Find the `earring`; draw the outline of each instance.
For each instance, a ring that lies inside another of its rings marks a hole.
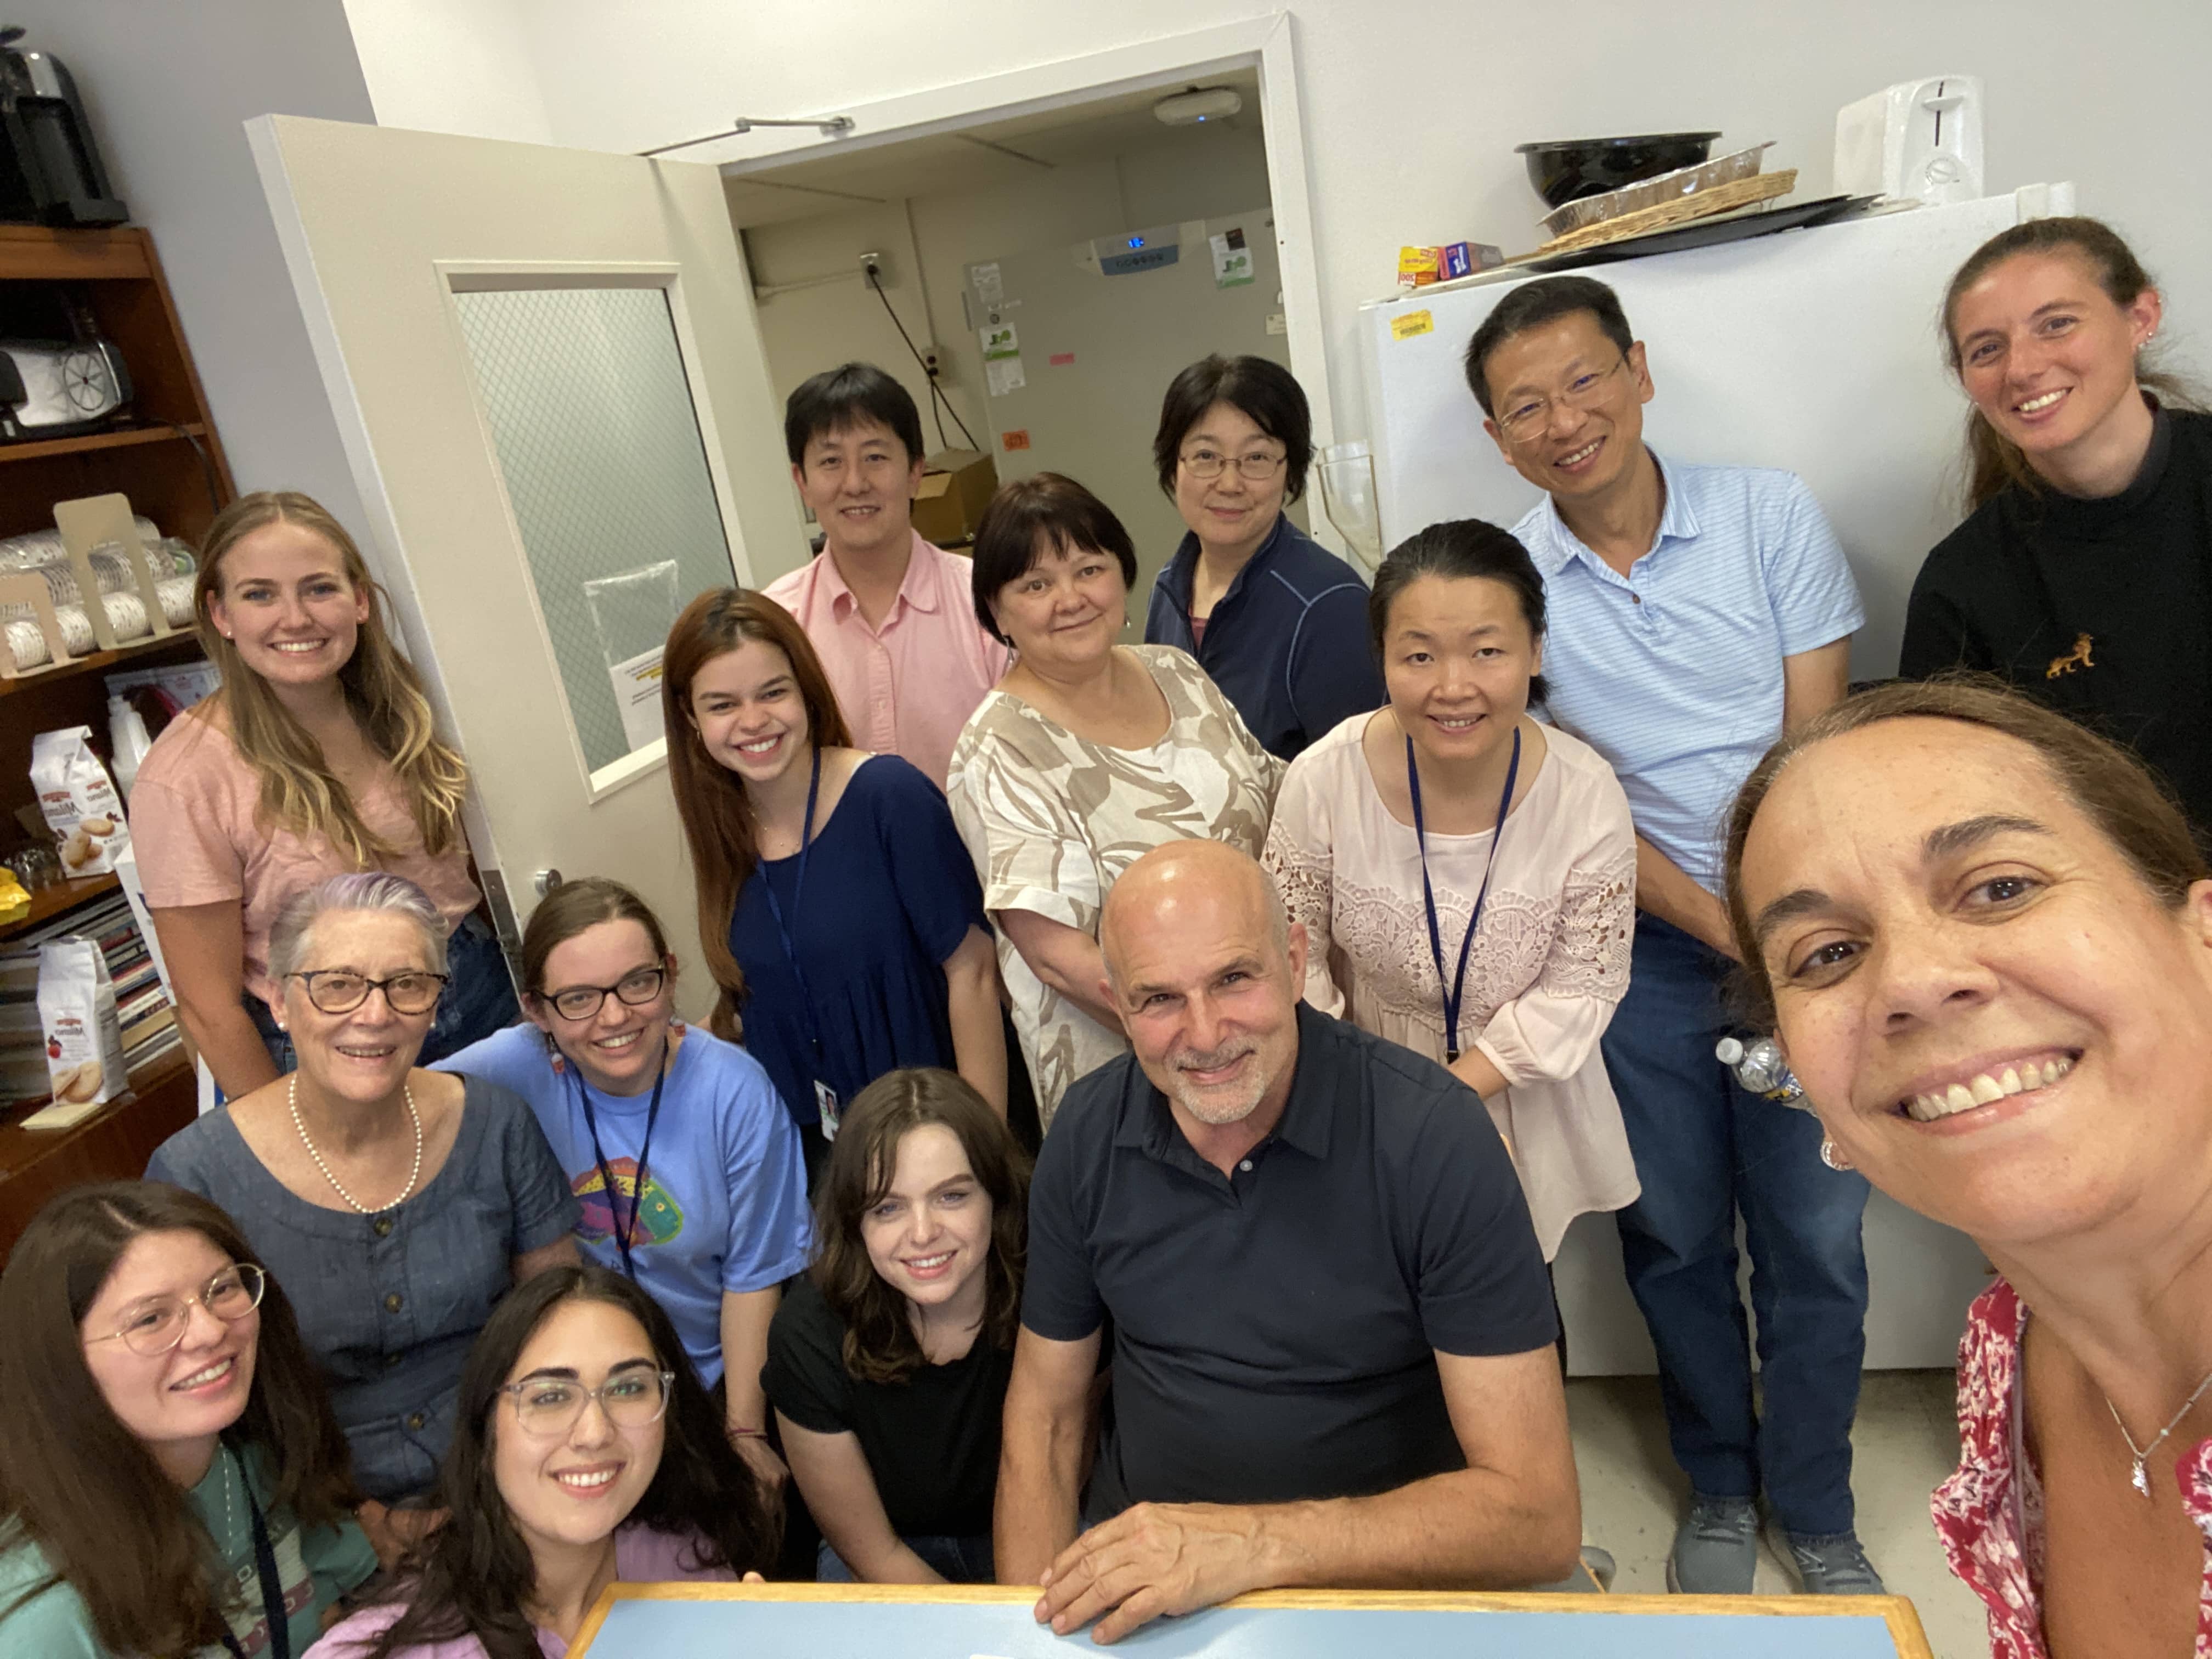
[[[1849,1172],[1856,1167],[1839,1153],[1832,1140],[1824,1139],[1820,1150],[1820,1157],[1824,1164],[1831,1170],[1838,1172]]]

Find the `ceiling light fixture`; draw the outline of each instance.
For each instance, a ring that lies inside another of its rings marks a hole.
[[[1162,99],[1153,106],[1153,113],[1161,123],[1170,125],[1188,125],[1223,120],[1239,112],[1243,104],[1240,94],[1231,88],[1213,88],[1192,90]]]

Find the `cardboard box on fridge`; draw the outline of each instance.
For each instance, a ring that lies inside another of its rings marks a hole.
[[[912,507],[912,526],[926,539],[942,547],[969,539],[998,484],[994,464],[989,454],[974,450],[945,449],[930,455]]]

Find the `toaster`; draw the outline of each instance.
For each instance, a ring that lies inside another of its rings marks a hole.
[[[98,338],[78,343],[0,339],[0,442],[73,436],[100,429],[125,410],[132,396],[131,380],[120,355],[109,342]]]
[[[1977,76],[1952,75],[1902,82],[1841,108],[1837,118],[1832,191],[1843,194],[1879,194],[1893,198],[1947,204],[1980,198],[1984,189],[1983,86]]]

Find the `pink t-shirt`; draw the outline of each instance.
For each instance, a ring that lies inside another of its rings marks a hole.
[[[304,837],[288,829],[270,830],[258,821],[260,775],[240,753],[226,729],[196,712],[172,721],[146,755],[129,797],[128,818],[147,903],[156,909],[241,901],[246,990],[268,1000],[271,988],[266,972],[270,931],[280,909],[295,894],[354,867],[325,836]],[[476,908],[480,896],[469,874],[465,848],[459,844],[436,858],[428,854],[397,781],[387,774],[356,796],[355,805],[367,828],[398,851],[383,867],[418,884],[438,907],[451,930]]]
[[[678,1582],[733,1582],[739,1575],[726,1568],[690,1569],[696,1545],[694,1539],[631,1525],[616,1535],[617,1581],[638,1583]],[[336,1625],[303,1656],[303,1659],[359,1659],[368,1652],[376,1638],[401,1615],[402,1604],[388,1603],[363,1609]],[[472,1636],[416,1645],[401,1650],[407,1659],[486,1659],[483,1643]],[[545,1659],[566,1659],[568,1644],[552,1632],[539,1629],[538,1641]]]
[[[900,755],[944,788],[953,748],[965,721],[1006,671],[1012,653],[978,623],[974,607],[970,559],[940,550],[915,532],[907,572],[893,606],[878,629],[870,627],[829,550],[768,586],[764,594],[791,612],[813,644],[858,748]]]

